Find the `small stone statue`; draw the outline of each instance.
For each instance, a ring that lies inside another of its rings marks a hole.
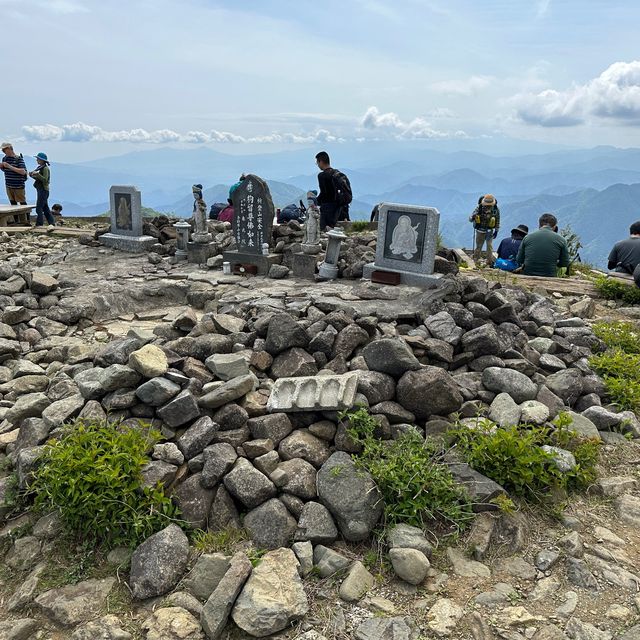
[[[194,215],[195,231],[192,236],[194,242],[202,244],[210,242],[212,238],[207,229],[207,205],[203,198],[202,188],[202,184],[196,184],[192,186],[192,191],[194,198]]]
[[[321,250],[321,246],[319,241],[320,237],[320,211],[317,205],[317,195],[315,191],[309,191],[307,194],[307,216],[304,228],[304,238],[302,246],[302,252],[310,254],[318,254]]]

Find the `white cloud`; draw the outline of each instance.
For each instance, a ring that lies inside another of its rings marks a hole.
[[[524,122],[548,127],[561,126],[573,126],[581,124],[588,120],[608,119],[640,126],[640,60],[628,62],[616,62],[597,77],[581,85],[575,85],[564,91],[548,89],[538,93],[526,93],[515,96],[512,101],[516,108],[518,117]]]
[[[89,10],[82,0],[21,0],[20,4],[12,0],[0,0],[0,6],[5,5],[9,6],[13,9],[27,14],[35,9],[47,11],[53,13],[65,15],[80,13],[87,13]]]
[[[292,133],[274,133],[260,136],[246,137],[225,131],[213,130],[208,132],[198,131],[188,131],[185,135],[169,129],[163,129],[150,131],[140,128],[128,130],[108,131],[96,126],[80,122],[61,126],[49,124],[41,125],[29,125],[22,127],[22,134],[29,142],[47,141],[70,142],[118,142],[160,144],[179,142],[193,144],[226,143],[238,144],[243,143],[256,143],[260,144],[279,143],[296,144],[322,142],[339,142],[343,140],[333,135],[325,129],[318,129],[313,133],[300,135]]]
[[[384,134],[390,135],[396,139],[435,139],[468,137],[464,131],[458,131],[452,132],[435,130],[428,121],[421,117],[417,117],[407,122],[403,121],[398,114],[393,112],[381,113],[377,107],[373,106],[368,108],[361,120],[360,124],[363,129],[371,131],[378,131]]]
[[[80,122],[58,126],[53,124],[27,125],[22,127],[23,138],[30,142],[98,142],[105,143],[116,142],[156,144],[176,143],[195,144],[210,144],[214,143],[237,144],[249,143],[256,144],[298,144],[339,143],[356,139],[367,133],[376,137],[400,140],[407,139],[438,139],[468,137],[464,131],[442,131],[435,129],[424,117],[417,117],[405,122],[395,112],[381,113],[377,107],[371,106],[359,120],[345,116],[340,117],[349,124],[339,128],[340,133],[321,127],[316,127],[313,131],[303,132],[278,132],[249,136],[245,136],[226,131],[214,129],[208,131],[192,130],[182,133],[169,129],[148,130],[140,128],[110,131],[97,126]],[[437,109],[431,112],[431,116],[437,118],[451,118],[456,116],[448,109]]]
[[[451,80],[438,82],[431,84],[431,89],[436,92],[443,94],[468,96],[476,94],[483,90],[488,88],[496,79],[491,76],[473,76],[465,80]]]

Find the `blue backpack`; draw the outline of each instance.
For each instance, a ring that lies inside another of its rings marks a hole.
[[[497,258],[494,263],[492,267],[502,270],[509,271],[513,271],[519,267],[517,262],[509,259]]]

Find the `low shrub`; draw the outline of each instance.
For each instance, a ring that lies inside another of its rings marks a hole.
[[[67,426],[59,439],[48,441],[31,487],[37,509],[58,512],[63,522],[71,533],[107,546],[135,546],[150,535],[164,527],[177,516],[177,510],[160,485],[153,488],[143,486],[142,469],[149,461],[148,452],[161,438],[160,433],[140,426],[136,428],[102,422],[96,423],[79,421]]]
[[[630,322],[613,321],[611,322],[598,322],[593,324],[593,330],[596,336],[602,340],[608,348],[620,349],[627,354],[640,354],[640,328],[636,325]]]
[[[493,480],[514,494],[538,502],[555,489],[576,490],[589,485],[595,479],[598,454],[598,442],[578,438],[570,429],[570,418],[563,415],[557,420],[555,429],[543,426],[521,425],[501,429],[487,420],[483,428],[471,429],[462,425],[452,430],[449,434],[463,458],[472,468]],[[555,462],[554,455],[542,449],[543,445],[556,446],[571,451],[576,459],[577,466],[569,471],[561,471]]]
[[[349,231],[355,233],[361,232],[369,230],[369,222],[364,220],[357,220],[359,221],[354,221],[350,223],[349,227]]]
[[[434,446],[429,446],[417,431],[410,431],[391,441],[382,441],[374,435],[378,424],[364,408],[343,415],[349,420],[348,435],[362,446],[362,452],[354,457],[356,464],[367,470],[376,483],[385,501],[385,519],[387,524],[402,523],[423,527],[439,522],[449,529],[462,530],[473,518],[469,497],[456,483],[447,466],[440,461],[440,455]]]
[[[246,542],[248,538],[245,530],[230,526],[230,527],[217,531],[212,531],[194,530],[191,536],[191,541],[196,551],[203,553],[224,553],[231,556],[237,549],[239,545]]]
[[[602,354],[592,356],[589,360],[590,367],[603,378],[611,401],[623,410],[640,411],[640,354],[627,353],[622,349],[617,347],[608,350]]]
[[[640,304],[640,289],[633,284],[628,285],[617,279],[608,277],[603,275],[595,278],[594,283],[601,296],[606,299],[615,300],[620,300],[628,304],[633,305]]]

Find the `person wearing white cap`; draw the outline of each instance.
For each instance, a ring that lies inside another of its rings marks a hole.
[[[17,155],[14,150],[11,142],[3,142],[1,146],[3,157],[0,163],[0,169],[4,172],[6,191],[10,204],[14,205],[21,204],[26,205],[25,185],[27,178],[27,170],[22,155]]]

